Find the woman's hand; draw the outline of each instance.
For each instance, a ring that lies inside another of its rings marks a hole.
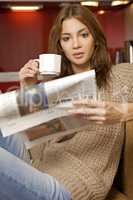
[[[19,73],[20,82],[21,86],[28,86],[34,84],[38,83],[37,82],[37,75],[39,71],[38,65],[37,61],[33,60],[29,60],[21,69]]]
[[[129,104],[122,104],[110,102],[103,102],[93,101],[85,99],[76,101],[73,102],[74,108],[69,111],[71,114],[75,114],[79,116],[83,117],[88,120],[94,121],[99,124],[108,123],[115,123],[124,121],[129,120],[128,117]]]

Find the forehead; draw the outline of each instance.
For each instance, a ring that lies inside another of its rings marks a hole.
[[[88,27],[77,19],[73,17],[71,18],[65,19],[62,24],[62,28],[61,33],[72,33],[77,32],[83,29],[88,30]]]

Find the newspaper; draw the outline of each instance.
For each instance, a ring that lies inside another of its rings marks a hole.
[[[95,76],[95,70],[90,71],[76,74],[62,78],[35,85],[28,89],[23,91],[15,91],[3,94],[0,95],[1,99],[0,106],[0,125],[1,131],[4,137],[24,131],[30,129],[39,125],[44,124],[48,127],[54,124],[57,124],[57,121],[62,124],[62,129],[57,132],[66,132],[66,134],[70,134],[73,129],[73,132],[87,126],[88,121],[84,120],[81,117],[80,119],[73,116],[68,112],[73,106],[73,101],[77,99],[85,98],[92,99],[96,100],[97,96],[97,90]],[[25,113],[21,114],[20,107],[26,107],[30,108],[31,105],[31,108],[36,107],[40,109],[32,113]],[[19,93],[19,104],[17,99]],[[46,135],[49,134],[48,128]],[[53,132],[55,134],[55,126]],[[50,134],[52,135],[52,130]]]

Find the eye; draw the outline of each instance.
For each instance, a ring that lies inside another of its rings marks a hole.
[[[69,40],[69,37],[67,36],[63,37],[60,39],[65,42]]]
[[[85,32],[87,33],[83,33],[80,35],[84,38],[87,38],[89,35],[89,33]]]

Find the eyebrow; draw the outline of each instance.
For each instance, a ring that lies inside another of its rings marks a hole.
[[[80,33],[83,31],[88,30],[86,27],[81,29],[77,32]],[[64,33],[61,33],[61,35],[71,35],[71,33],[66,33],[68,32]]]

